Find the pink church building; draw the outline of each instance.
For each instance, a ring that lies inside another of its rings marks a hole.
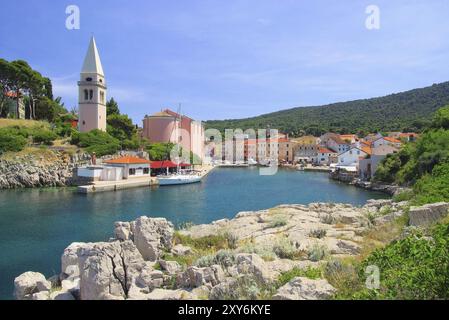
[[[201,121],[196,121],[186,116],[181,115],[169,109],[165,109],[150,116],[146,116],[143,120],[143,137],[148,139],[151,143],[165,143],[170,142],[181,145],[184,150],[192,151],[198,158],[203,159],[205,137],[204,126]]]

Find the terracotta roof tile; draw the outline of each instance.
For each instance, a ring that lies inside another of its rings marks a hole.
[[[136,157],[130,156],[126,156],[124,157],[123,157],[111,160],[105,161],[105,163],[112,164],[151,164],[151,161],[144,159]]]

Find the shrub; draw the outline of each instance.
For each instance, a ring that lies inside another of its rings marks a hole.
[[[225,239],[226,238],[228,245],[229,248],[232,249],[236,249],[238,245],[238,238],[235,234],[228,232],[227,231],[224,235]]]
[[[409,191],[405,191],[398,194],[394,195],[392,200],[395,202],[409,201],[410,200],[414,197],[414,194],[412,190],[407,190]]]
[[[289,259],[293,260],[303,258],[303,252],[297,249],[288,239],[284,238],[283,239],[277,242],[273,247],[273,251],[276,256],[282,259]]]
[[[181,243],[188,246],[192,247],[194,249],[202,251],[212,249],[216,250],[225,249],[229,248],[228,240],[224,234],[216,235],[211,235],[199,238],[193,238],[189,236],[185,236],[178,232],[175,232],[174,237],[174,241],[176,244]]]
[[[215,256],[213,255],[204,255],[206,256],[202,256],[195,261],[194,264],[195,266],[200,267],[208,267],[213,265],[216,263],[214,262]]]
[[[31,134],[34,143],[49,145],[52,145],[54,140],[58,138],[57,134],[52,131],[48,130],[36,130],[35,128]]]
[[[308,259],[315,262],[322,260],[328,255],[328,251],[327,247],[324,246],[317,243],[315,243],[309,248],[308,253]]]
[[[276,216],[271,220],[266,228],[277,228],[282,227],[286,225],[287,225],[287,219],[283,216]]]
[[[416,196],[413,202],[418,205],[436,202],[445,201],[449,201],[449,162],[447,162],[437,166],[433,169],[432,174],[426,175],[419,180],[414,187],[414,189]]]
[[[228,250],[220,250],[214,255],[207,255],[199,257],[195,262],[194,265],[200,267],[207,267],[218,264],[219,265],[226,269],[227,268],[235,264],[236,261],[234,253]]]
[[[328,214],[320,218],[320,221],[325,224],[331,224],[329,225],[337,223],[337,219],[333,216],[330,214]]]
[[[73,133],[71,139],[71,143],[83,148],[85,148],[87,152],[91,153],[95,152],[97,156],[101,156],[115,153],[119,150],[120,146],[119,141],[111,136],[107,133],[99,130],[93,130],[93,131],[82,133]]]
[[[320,239],[325,237],[327,233],[327,231],[323,229],[314,229],[316,230],[312,230],[309,234],[310,237],[316,238]]]
[[[360,277],[363,277],[366,266],[375,265],[381,270],[381,287],[377,293],[379,298],[412,299],[449,299],[449,293],[448,289],[449,277],[449,223],[445,222],[437,225],[427,234],[422,230],[416,230],[403,239],[393,242],[383,249],[375,250],[361,265],[359,272]]]
[[[2,128],[4,129],[0,129],[0,154],[10,151],[17,152],[23,150],[23,149],[27,144],[27,139],[21,135],[14,133],[14,130],[10,130],[9,128]]]
[[[281,273],[277,280],[277,286],[280,287],[286,284],[292,280],[297,277],[305,277],[311,279],[318,279],[322,277],[322,270],[318,268],[310,267],[310,266],[305,269],[303,269],[296,267],[286,272]]]
[[[362,279],[359,279],[356,268],[352,264],[344,263],[339,260],[330,260],[326,265],[323,272],[324,276],[328,282],[338,290],[337,298],[352,297],[354,292],[364,289]]]

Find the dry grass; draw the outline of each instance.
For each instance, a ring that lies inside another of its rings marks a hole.
[[[0,128],[11,127],[16,126],[23,127],[27,128],[40,127],[44,126],[49,128],[50,126],[48,122],[42,121],[33,120],[13,119],[0,119]]]
[[[375,249],[381,248],[385,246],[392,241],[398,238],[402,232],[404,227],[407,222],[407,217],[404,216],[389,223],[374,227],[362,233],[363,240],[359,242],[361,247],[361,251],[357,258],[358,261],[362,261],[372,253]]]

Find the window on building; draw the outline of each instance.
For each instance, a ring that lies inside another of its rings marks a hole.
[[[84,100],[87,101],[88,99],[88,91],[86,88],[84,91]]]
[[[92,80],[92,78],[91,77],[87,77],[86,80],[87,82],[91,82]]]
[[[100,91],[100,102],[104,104],[105,96],[103,91]]]
[[[130,168],[129,171],[129,175],[135,175],[136,173],[136,169],[134,168]]]
[[[90,90],[89,93],[89,100],[93,100],[93,90]]]
[[[82,124],[85,125],[86,123],[87,122],[83,121]]]

